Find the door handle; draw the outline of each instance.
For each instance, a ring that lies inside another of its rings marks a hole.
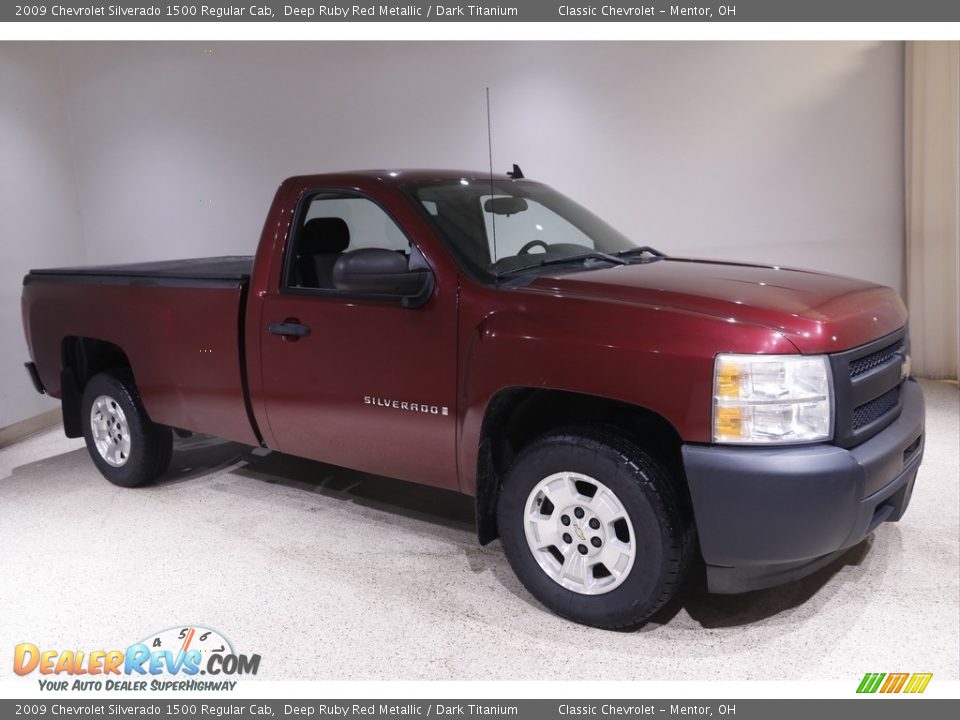
[[[295,320],[289,319],[283,322],[268,324],[267,329],[271,334],[279,335],[285,337],[296,338],[309,336],[311,331],[309,326],[300,323]]]

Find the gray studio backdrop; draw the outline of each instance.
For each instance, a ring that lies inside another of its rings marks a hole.
[[[577,199],[637,240],[673,254],[766,262],[820,269],[867,278],[901,289],[903,234],[903,43],[704,43],[493,43],[114,43],[0,44],[0,384],[0,428],[47,410],[54,404],[35,395],[25,374],[19,300],[21,275],[30,267],[253,252],[274,189],[283,176],[364,167],[488,167],[484,87],[491,89],[494,169],[501,172],[517,161],[528,176],[551,184]]]

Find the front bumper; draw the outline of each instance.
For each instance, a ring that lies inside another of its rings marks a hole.
[[[922,392],[916,381],[908,380],[902,388],[903,405],[900,417],[874,437],[849,450],[830,445],[754,448],[686,445],[681,449],[703,556],[707,566],[708,589],[717,593],[736,593],[772,586],[810,574],[865,538],[882,522],[899,520],[908,505],[923,453],[924,403]]]

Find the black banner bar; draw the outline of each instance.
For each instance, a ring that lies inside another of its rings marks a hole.
[[[585,0],[558,1],[552,0],[505,0],[501,2],[473,0],[461,4],[452,0],[437,2],[342,2],[335,0],[290,0],[286,2],[265,1],[253,3],[213,1],[196,3],[185,0],[175,3],[120,0],[61,0],[57,2],[23,0],[23,4],[4,4],[0,9],[0,21],[9,22],[456,22],[857,22],[960,22],[960,2],[956,0],[737,0],[704,3],[651,0],[596,2]]]

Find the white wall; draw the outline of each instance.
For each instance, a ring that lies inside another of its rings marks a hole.
[[[60,186],[78,187],[84,252],[73,234],[39,233],[34,225],[24,225],[30,244],[60,242],[49,262],[108,262],[252,252],[277,182],[292,174],[370,167],[488,167],[484,87],[492,89],[495,170],[502,172],[517,161],[529,176],[547,182],[582,202],[633,238],[676,255],[698,255],[809,267],[864,277],[900,288],[903,250],[903,48],[901,43],[170,43],[68,43],[29,50],[37,56],[18,72],[36,78],[34,94],[56,93],[52,55],[61,61],[77,174],[67,183],[67,164],[50,156],[63,150],[62,119],[46,118],[56,142],[30,151],[47,158]],[[19,133],[39,136],[39,128],[24,126]],[[30,179],[33,188],[55,181]]]
[[[35,392],[23,367],[28,355],[23,339],[20,300],[22,278],[29,268],[83,262],[79,212],[60,79],[59,60],[48,45],[0,43],[0,428],[57,407],[57,403]]]
[[[544,180],[587,205],[629,235],[672,254],[691,254],[819,268],[868,278],[900,288],[903,233],[903,47],[897,43],[526,43],[73,44],[61,46],[67,80],[67,98],[76,131],[87,253],[92,262],[253,251],[271,194],[280,179],[291,174],[367,167],[412,166],[487,168],[484,87],[492,88],[495,169],[502,172],[517,161],[529,176]]]

